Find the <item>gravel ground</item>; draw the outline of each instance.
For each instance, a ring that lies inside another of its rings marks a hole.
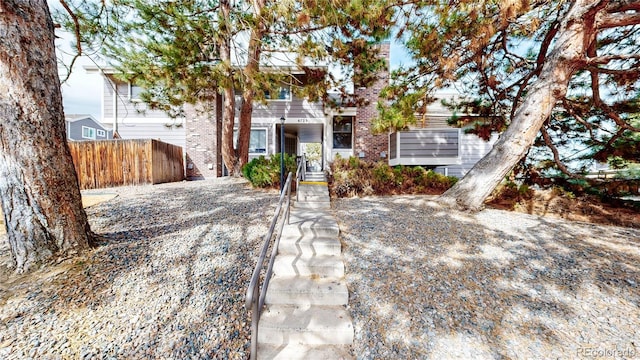
[[[473,215],[443,209],[424,196],[397,196],[393,197],[339,199],[334,201],[332,207],[340,226],[350,299],[349,304],[355,327],[354,353],[358,359],[522,359],[640,358],[640,230],[594,225],[489,209]]]
[[[142,358],[183,359],[245,359],[248,355],[249,324],[244,306],[244,295],[254,266],[261,237],[266,231],[277,201],[277,192],[252,190],[244,182],[230,179],[104,189],[82,192],[87,194],[118,193],[117,198],[86,209],[93,229],[104,238],[104,244],[89,253],[0,285],[0,359],[138,359]],[[1,239],[0,254],[8,251],[5,239]]]
[[[577,223],[489,209],[475,215],[444,210],[423,196],[389,197],[335,200],[332,206],[341,228],[350,297],[350,306],[356,333],[353,351],[358,359],[470,359],[629,358],[640,357],[640,289],[640,230]],[[87,209],[93,230],[104,237],[104,244],[89,253],[0,285],[0,359],[209,359],[239,359],[248,357],[249,329],[243,299],[260,241],[277,201],[277,193],[252,190],[241,181],[219,180],[94,190],[86,194],[117,193],[118,197]],[[6,241],[0,240],[0,255],[7,252]]]

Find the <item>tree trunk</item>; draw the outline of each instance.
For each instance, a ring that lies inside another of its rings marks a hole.
[[[483,207],[484,202],[505,177],[525,154],[534,141],[545,121],[549,118],[557,101],[565,96],[568,84],[573,74],[584,65],[586,49],[594,39],[595,29],[593,25],[595,15],[605,2],[590,0],[577,0],[572,6],[558,31],[556,44],[544,64],[539,77],[526,96],[508,128],[500,137],[491,151],[474,166],[456,185],[440,196],[439,202],[465,210],[477,211]]]
[[[62,100],[56,62],[54,42],[54,29],[46,1],[26,0],[0,1],[0,195],[8,237],[16,271],[23,272],[36,268],[54,256],[74,254],[89,247],[94,241],[82,204],[76,173],[67,144]]]
[[[248,52],[247,63],[243,71],[244,79],[243,102],[240,112],[239,121],[238,148],[238,169],[248,162],[248,154],[250,142],[251,127],[255,82],[255,77],[259,70],[259,63],[262,50],[261,44],[265,31],[265,25],[262,15],[262,11],[265,5],[264,0],[254,0],[252,3],[254,14],[256,20],[254,26],[250,34],[248,45]]]
[[[231,8],[228,0],[224,0],[220,2],[220,9],[223,20],[228,23],[221,25],[221,32],[219,44],[221,61],[227,68],[228,78],[224,84],[224,94],[222,136],[221,152],[223,161],[230,174],[237,176],[237,156],[234,147],[235,98],[234,83],[233,79],[234,75],[231,60],[230,33],[228,28],[231,17],[230,14]]]

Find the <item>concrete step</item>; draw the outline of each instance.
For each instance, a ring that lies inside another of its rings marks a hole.
[[[292,206],[297,209],[318,210],[327,210],[331,208],[331,205],[329,201],[295,201],[295,199],[292,203]]]
[[[319,345],[313,346],[289,343],[282,345],[260,345],[258,349],[258,354],[257,358],[261,360],[347,360],[354,359],[350,352],[348,345]]]
[[[265,301],[268,304],[293,305],[322,305],[326,306],[337,305],[347,305],[348,301],[348,291],[345,281],[334,278],[317,278],[313,279],[310,277],[287,277],[275,276],[270,281]]]
[[[311,255],[305,254],[295,255],[283,254],[277,256],[274,262],[273,272],[275,276],[284,277],[307,276],[330,277],[335,277],[340,278],[344,276],[344,264],[341,257],[329,255]]]
[[[353,343],[354,331],[350,317],[344,306],[305,306],[271,305],[262,313],[259,325],[258,336],[258,343],[279,345],[294,344],[320,345],[343,344],[349,345]]]
[[[333,219],[333,212],[329,210],[325,209],[310,209],[294,208],[291,212],[291,216],[292,220],[295,216],[296,221],[313,221],[319,218],[324,220],[329,218]]]
[[[315,237],[307,235],[305,236],[294,236],[282,237],[279,244],[278,254],[287,255],[326,255],[341,256],[341,243],[336,237]]]
[[[306,235],[317,237],[337,237],[339,233],[339,228],[336,221],[331,219],[320,219],[316,221],[310,221],[308,220],[296,222],[295,223],[292,218],[289,225],[285,225],[283,229],[283,236],[292,237],[290,236],[298,237]]]
[[[327,195],[309,195],[301,194],[297,196],[298,201],[313,202],[330,202],[330,197],[327,193]]]

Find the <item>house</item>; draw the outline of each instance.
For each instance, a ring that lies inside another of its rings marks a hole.
[[[113,132],[95,119],[91,115],[83,114],[71,114],[65,116],[67,139],[76,141],[89,140],[106,140],[113,139]]]
[[[185,139],[184,118],[172,118],[163,111],[151,109],[138,97],[142,89],[137,85],[119,80],[115,76],[116,70],[108,67],[102,68],[95,66],[86,66],[85,69],[88,73],[101,74],[103,79],[103,86],[101,108],[102,122],[111,128],[113,132],[123,139],[156,139],[185,148]]]
[[[250,158],[280,152],[280,132],[284,129],[284,152],[301,155],[310,144],[320,144],[321,154],[315,165],[318,169],[326,169],[336,156],[346,157],[355,156],[368,161],[387,161],[391,164],[423,165],[451,175],[462,175],[490,149],[491,145],[472,135],[466,135],[461,130],[447,126],[445,120],[451,113],[434,113],[428,126],[393,134],[373,135],[370,130],[372,119],[377,116],[376,106],[380,92],[388,82],[388,69],[379,75],[379,80],[370,87],[357,87],[354,91],[356,97],[365,101],[345,102],[336,108],[294,96],[290,86],[283,86],[276,93],[263,103],[255,103],[253,109],[250,142]],[[116,80],[113,70],[89,69],[88,71],[100,72],[104,77],[103,121],[113,123],[113,127],[123,138],[136,137],[152,137],[184,147],[187,178],[194,179],[224,176],[225,172],[221,155],[222,100],[220,95],[212,102],[184,106],[184,119],[175,120],[160,112],[151,110],[144,111],[144,104],[136,100],[138,90],[135,85]],[[305,83],[305,72],[300,68],[282,67],[277,71],[285,71],[297,82]],[[380,55],[389,60],[389,42],[379,45]]]
[[[448,124],[448,120],[452,115],[452,110],[441,104],[443,100],[450,102],[458,100],[459,95],[456,91],[447,90],[438,92],[434,95],[435,101],[427,107],[426,113],[422,115],[415,125],[410,126],[407,130],[394,132],[389,135],[389,165],[419,165],[449,176],[462,177],[483,157],[490,151],[498,138],[498,133],[492,133],[491,137],[488,142],[474,134],[467,133],[465,128],[452,127]],[[458,115],[471,116],[466,114]]]

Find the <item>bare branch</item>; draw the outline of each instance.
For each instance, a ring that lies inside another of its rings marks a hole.
[[[601,68],[603,67],[589,66],[591,67],[587,67],[587,70],[596,72],[601,74],[616,75],[640,75],[640,68],[631,69],[623,70],[617,69]]]
[[[609,5],[607,6],[606,10],[610,13],[623,12],[635,10],[636,11],[640,11],[640,2],[636,0],[621,0],[617,1],[611,1]]]
[[[571,178],[580,178],[580,176],[570,171],[562,162],[560,158],[558,150],[552,141],[550,136],[547,131],[545,126],[542,126],[540,130],[543,138],[546,144],[552,152],[553,154],[554,161],[561,172],[565,174]]]
[[[69,78],[71,76],[73,67],[78,58],[82,55],[83,51],[81,41],[79,20],[77,16],[70,7],[65,0],[59,0],[64,9],[68,13],[72,20],[74,24],[74,33],[76,40],[75,46],[76,48],[76,53],[73,58],[69,66],[68,65],[68,70],[65,78],[60,83],[65,83]]]
[[[625,26],[635,25],[640,24],[640,13],[615,13],[611,14],[604,14],[598,19],[597,24],[597,29],[604,29]]]
[[[617,60],[627,60],[640,59],[640,54],[621,54],[617,55],[599,56],[588,58],[585,65],[599,65],[606,64],[612,61]]]

